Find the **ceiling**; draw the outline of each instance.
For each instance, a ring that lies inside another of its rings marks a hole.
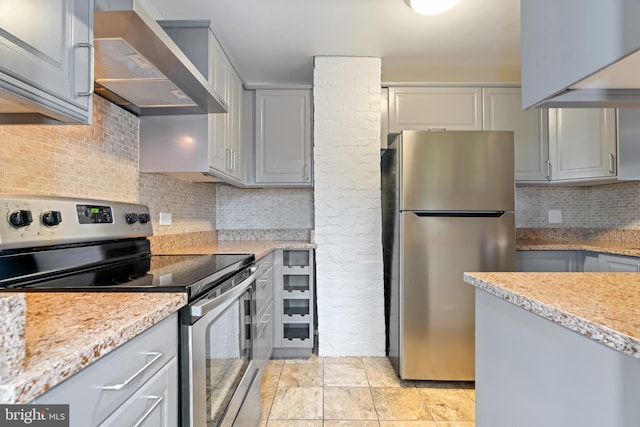
[[[209,19],[221,43],[231,57],[236,70],[248,88],[272,86],[283,87],[311,87],[314,56],[370,56],[382,58],[382,79],[383,83],[422,82],[520,82],[520,2],[516,0],[461,0],[453,9],[439,16],[429,17],[416,14],[401,0],[148,0],[165,19]]]

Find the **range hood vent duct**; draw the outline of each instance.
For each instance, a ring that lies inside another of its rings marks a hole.
[[[210,76],[203,75],[162,28],[140,5],[139,0],[96,0],[94,23],[95,65],[95,92],[107,99],[139,116],[188,114],[227,113],[227,106],[213,88],[209,80]]]

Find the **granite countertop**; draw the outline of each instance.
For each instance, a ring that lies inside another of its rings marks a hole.
[[[185,247],[162,252],[166,254],[194,254],[239,253],[254,253],[257,260],[275,249],[314,249],[318,246],[313,243],[298,241],[251,240],[245,240],[241,241],[219,241],[208,244]]]
[[[186,293],[94,293],[34,292],[14,295],[26,295],[26,321],[24,325],[24,360],[6,361],[14,364],[16,371],[14,377],[0,383],[0,403],[27,403],[140,333],[164,319],[187,303]],[[11,354],[20,354],[17,350]],[[7,344],[0,338],[0,343]]]
[[[471,272],[463,274],[465,281],[478,288],[531,312],[619,351],[640,359],[640,317],[638,313],[640,305],[640,276],[635,273],[500,273]]]
[[[617,241],[595,240],[567,239],[568,240],[545,239],[518,239],[516,242],[516,250],[580,250],[605,253],[640,257],[640,242],[625,242]]]

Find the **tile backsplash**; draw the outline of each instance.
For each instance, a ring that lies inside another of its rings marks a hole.
[[[640,230],[640,182],[630,181],[610,184],[584,187],[530,186],[518,186],[516,190],[516,228],[576,228]],[[548,209],[562,209],[562,222],[558,224],[549,224],[548,219]]]
[[[314,224],[313,217],[313,190],[301,188],[275,189],[241,189],[218,183],[216,191],[216,224],[218,230],[286,229],[312,229]]]

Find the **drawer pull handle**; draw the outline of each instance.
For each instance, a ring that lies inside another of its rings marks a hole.
[[[153,404],[142,416],[133,426],[134,427],[140,427],[143,423],[164,400],[164,396],[147,396],[147,399],[156,401]]]
[[[154,357],[136,372],[123,382],[118,384],[102,386],[102,390],[113,390],[117,391],[122,389],[129,385],[133,381],[142,374],[148,369],[157,361],[163,356],[163,352],[149,352],[145,353],[145,355]]]

